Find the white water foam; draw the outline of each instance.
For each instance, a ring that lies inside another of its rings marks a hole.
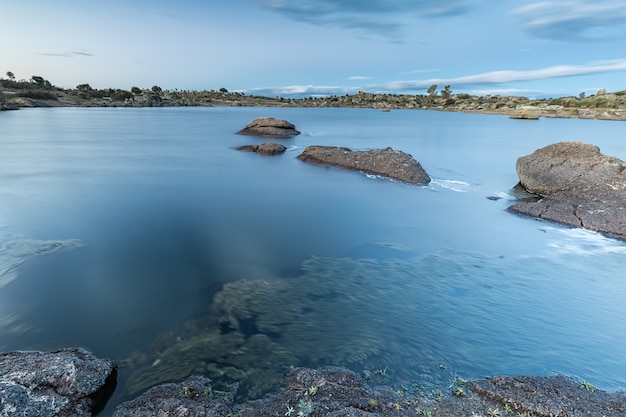
[[[471,184],[467,182],[458,180],[438,179],[432,179],[430,183],[429,187],[436,190],[439,189],[445,189],[456,192],[462,192],[464,193],[470,191]]]
[[[595,255],[604,254],[626,254],[626,243],[622,242],[618,240],[606,237],[596,232],[581,228],[555,228],[547,226],[540,229],[548,234],[554,234],[556,238],[548,241],[548,246],[553,249],[559,254]]]

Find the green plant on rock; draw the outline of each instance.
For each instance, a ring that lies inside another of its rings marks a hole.
[[[368,402],[368,407],[373,410],[374,410],[378,409],[379,405],[378,401],[375,399],[370,399]]]
[[[594,392],[598,390],[597,388],[590,383],[586,381],[582,381],[580,385],[580,387],[585,389],[589,391],[593,391]]]
[[[297,414],[297,417],[306,417],[312,413],[313,409],[313,403],[309,400],[300,400],[299,405],[299,410]]]
[[[183,392],[183,396],[185,396],[187,398],[192,398],[195,396],[192,388],[188,386],[184,386],[182,390]]]

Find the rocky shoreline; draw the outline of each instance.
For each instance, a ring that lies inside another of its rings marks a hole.
[[[370,416],[402,417],[407,416],[466,416],[583,417],[622,417],[626,411],[626,396],[622,393],[608,393],[597,389],[590,384],[562,376],[535,377],[527,376],[508,377],[499,376],[473,381],[467,381],[457,378],[450,387],[451,393],[428,396],[416,390],[410,393],[406,388],[394,389],[390,386],[369,384],[364,378],[343,367],[324,367],[319,369],[295,368],[284,375],[284,388],[256,400],[235,402],[239,384],[215,385],[209,377],[194,375],[176,383],[166,383],[152,387],[134,399],[117,405],[112,413],[112,417],[140,417],[144,416],[173,417],[192,417],[265,416],[269,417]],[[91,417],[99,414],[115,389],[117,365],[111,360],[98,358],[84,349],[65,349],[53,352],[8,352],[0,354],[0,414],[4,417],[33,416],[60,417]]]
[[[576,97],[572,96],[548,99],[530,99],[525,97],[493,95],[479,96],[445,93],[425,95],[383,94],[360,92],[352,95],[320,97],[291,98],[255,96],[237,92],[229,92],[225,89],[205,91],[163,91],[156,86],[151,90],[141,90],[133,88],[133,92],[121,90],[95,90],[90,88],[65,89],[53,88],[46,90],[19,90],[6,88],[2,89],[0,79],[0,109],[4,110],[37,107],[168,107],[191,106],[278,107],[329,108],[368,108],[386,111],[403,109],[428,110],[503,115],[516,119],[535,120],[541,118],[567,118],[609,120],[626,120],[626,91],[608,93],[602,89],[594,95]]]

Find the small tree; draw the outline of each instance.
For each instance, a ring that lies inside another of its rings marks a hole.
[[[10,71],[8,71],[6,72],[6,76],[7,76],[9,80],[14,80],[15,78],[14,74]]]
[[[430,96],[432,96],[436,94],[436,91],[438,86],[436,84],[432,84],[427,90],[427,94]]]
[[[440,93],[443,98],[449,98],[451,94],[451,90],[450,85],[446,85],[444,88]]]
[[[46,80],[42,77],[33,75],[31,78],[31,82],[37,86],[38,87],[44,89],[49,89],[53,86],[52,85],[49,81]]]
[[[138,95],[142,93],[141,89],[135,86],[134,85],[131,89],[131,92],[136,95]]]
[[[154,85],[151,89],[151,90],[154,94],[158,94],[157,95],[161,93],[162,91],[161,87],[157,86],[158,85]]]

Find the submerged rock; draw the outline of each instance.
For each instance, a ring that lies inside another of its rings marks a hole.
[[[79,417],[88,417],[102,409],[115,388],[117,367],[113,360],[96,358],[93,354],[83,349],[65,349],[48,353],[28,351],[8,352],[0,354],[0,415],[4,417],[22,416]]]
[[[537,201],[523,201],[508,208],[511,212],[576,227],[581,227],[626,240],[626,163],[620,159],[602,154],[597,146],[580,142],[561,142],[539,149],[532,154],[519,158],[516,164],[516,168],[522,187],[542,198]]]
[[[355,151],[344,147],[322,146],[308,146],[297,158],[305,162],[337,167],[385,177],[416,185],[427,185],[431,179],[418,161],[408,154],[391,148],[363,151]]]
[[[267,143],[263,143],[258,145],[246,145],[240,146],[236,148],[238,150],[257,153],[267,155],[276,155],[284,153],[286,150],[286,146],[276,143],[271,142]]]
[[[264,117],[262,118],[257,118],[250,123],[243,129],[237,132],[238,134],[256,136],[283,138],[292,137],[301,133],[295,129],[295,125],[287,121],[273,118],[271,117]]]

